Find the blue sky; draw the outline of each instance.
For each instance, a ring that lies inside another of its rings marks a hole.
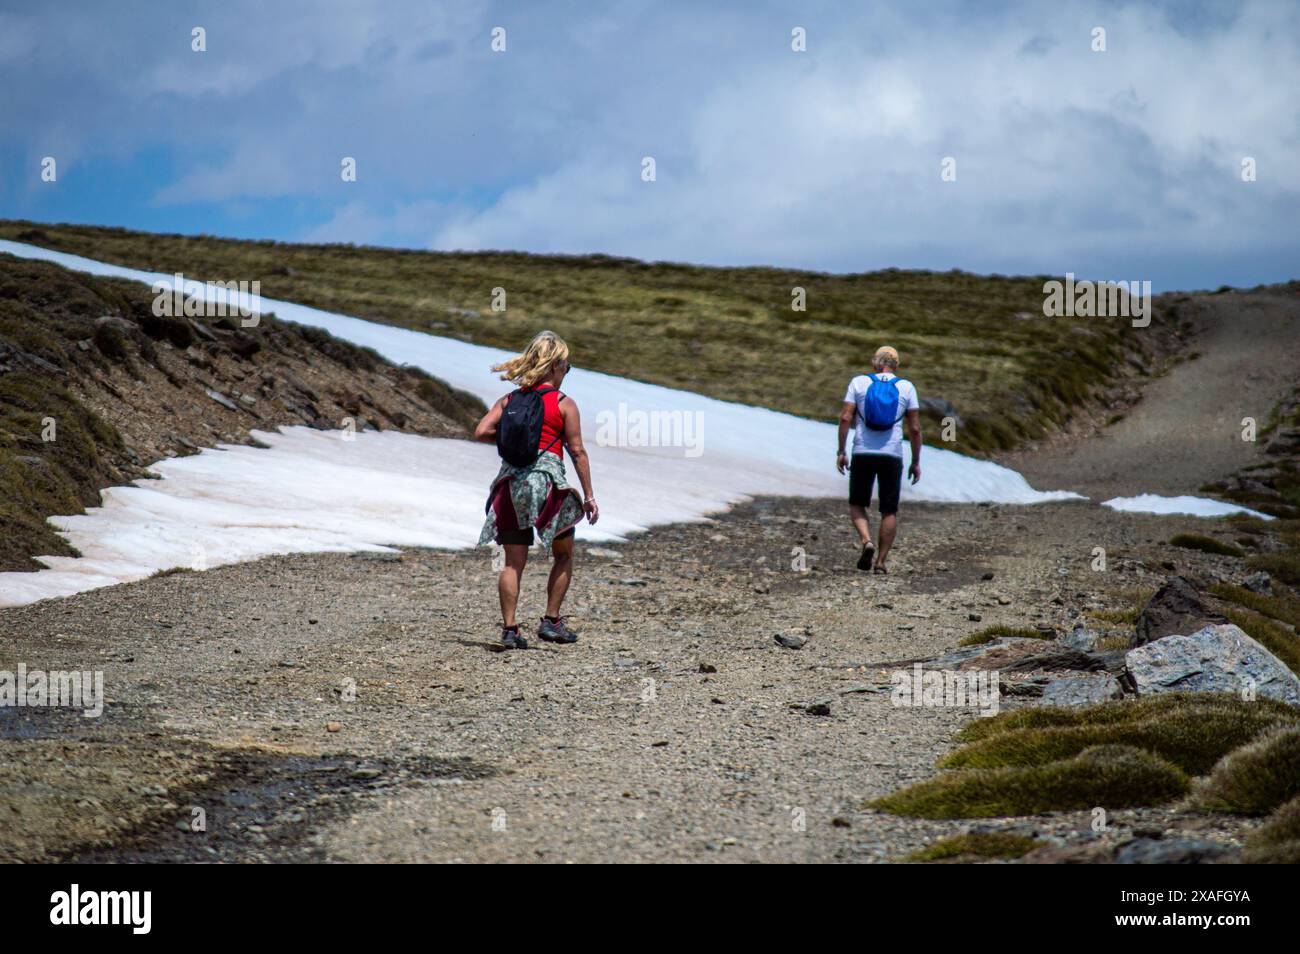
[[[613,3],[247,0],[36,4],[0,2],[0,216],[113,225],[157,231],[443,249],[509,248],[540,252],[601,253],[712,264],[774,264],[843,272],[902,267],[1151,280],[1157,289],[1252,285],[1300,275],[1300,3],[718,3],[635,0]],[[57,159],[58,181],[41,182],[41,160]],[[357,182],[341,181],[344,156],[357,159]],[[194,27],[206,30],[207,52],[190,49]],[[491,50],[493,27],[505,28],[506,51]],[[790,49],[795,27],[806,30],[806,52]],[[940,178],[945,156],[956,160],[956,181]],[[1245,156],[1256,161],[1256,181],[1240,178]],[[656,162],[656,181],[642,181],[645,156]],[[1105,29],[1106,51],[1091,49],[1096,27]]]

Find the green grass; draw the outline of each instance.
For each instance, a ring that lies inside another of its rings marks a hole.
[[[1271,732],[1226,756],[1214,768],[1208,779],[1196,789],[1194,800],[1198,807],[1210,811],[1248,815],[1266,814],[1292,799],[1300,797],[1300,728],[1292,727]]]
[[[1073,757],[1084,750],[1100,745],[1131,746],[1158,755],[1193,776],[1207,773],[1222,757],[1279,724],[1279,716],[1268,708],[1241,701],[1238,705],[1172,707],[1154,717],[1079,724],[1044,725],[1011,729],[970,743],[940,761],[942,768],[965,769],[1017,766],[1038,766]]]
[[[1300,600],[1287,596],[1267,596],[1242,587],[1226,583],[1217,583],[1210,588],[1213,595],[1294,627],[1300,627]]]
[[[1141,607],[1134,606],[1123,609],[1105,609],[1089,611],[1088,616],[1099,621],[1115,624],[1134,624],[1141,611]]]
[[[1211,537],[1195,534],[1178,534],[1171,538],[1169,543],[1174,546],[1186,549],[1191,549],[1213,554],[1240,557],[1246,556],[1244,551],[1235,545],[1223,542]]]
[[[1290,585],[1300,585],[1300,553],[1293,544],[1285,551],[1254,555],[1248,558],[1247,565],[1250,569],[1267,571],[1272,576]]]
[[[945,819],[1013,816],[1060,810],[1080,810],[1101,807],[1113,809],[1164,804],[1186,794],[1190,783],[1186,775],[1173,764],[1147,752],[1128,746],[1107,745],[1090,748],[1071,758],[1042,765],[1006,767],[950,772],[871,802],[868,807],[903,816]]]
[[[545,256],[510,252],[442,253],[340,245],[309,245],[142,233],[110,228],[0,221],[0,236],[168,275],[178,270],[199,279],[259,280],[266,296],[513,351],[547,327],[570,340],[574,365],[820,420],[836,417],[848,377],[863,371],[877,346],[890,342],[903,354],[902,373],[917,383],[920,395],[951,400],[963,422],[952,448],[967,453],[988,454],[1050,433],[1126,374],[1131,356],[1155,363],[1176,347],[1176,323],[1160,303],[1149,333],[1133,336],[1126,320],[1047,318],[1042,315],[1044,277],[1011,277],[896,270],[840,275],[767,267],[715,268],[603,256]],[[791,290],[797,286],[807,289],[807,311],[791,310]],[[506,312],[490,311],[494,287],[507,290]]]
[[[1225,614],[1228,620],[1240,628],[1267,649],[1296,674],[1300,676],[1300,637],[1279,623],[1247,610],[1228,610]]]
[[[1207,709],[1224,709],[1232,711],[1263,711],[1276,720],[1300,719],[1300,710],[1280,701],[1262,697],[1248,703],[1235,696],[1205,693],[1162,693],[1154,695],[1110,701],[1087,707],[1065,707],[1039,706],[1002,713],[996,716],[971,721],[956,734],[956,742],[971,743],[1023,729],[1054,727],[1103,726],[1117,723],[1160,719],[1172,713],[1183,711],[1195,712]]]
[[[1031,638],[1049,640],[1051,636],[1032,628],[1024,627],[1016,627],[1003,624],[993,624],[965,637],[959,641],[958,646],[971,646],[984,644],[1001,637],[1024,638]]]
[[[905,857],[906,862],[921,863],[947,860],[957,858],[980,858],[1003,859],[1019,858],[1038,846],[1038,842],[1031,837],[1003,832],[973,832],[944,838]]]
[[[1300,797],[1296,797],[1279,807],[1264,824],[1247,838],[1242,857],[1244,863],[1267,863],[1300,864]]]

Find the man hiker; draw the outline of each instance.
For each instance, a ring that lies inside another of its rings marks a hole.
[[[534,541],[551,550],[553,563],[547,585],[547,608],[536,633],[541,639],[556,643],[576,643],[579,634],[568,628],[560,612],[573,573],[575,527],[584,515],[593,526],[600,516],[592,488],[589,459],[582,440],[579,410],[575,402],[559,390],[570,368],[568,345],[551,331],[540,332],[523,353],[491,368],[518,388],[497,400],[475,428],[475,440],[496,444],[503,463],[490,488],[479,545],[495,542],[503,547],[505,560],[498,578],[498,595],[502,616],[502,645],[507,649],[529,648],[516,618],[521,580]],[[583,492],[568,484],[562,453],[566,448],[574,464]]]
[[[914,485],[921,477],[919,462],[922,443],[917,392],[912,382],[898,377],[899,355],[893,347],[881,346],[874,355],[871,374],[858,375],[851,380],[845,395],[838,428],[837,468],[841,474],[850,469],[849,509],[851,520],[859,535],[862,549],[857,565],[859,570],[885,574],[887,557],[895,538],[902,474],[904,421],[911,448],[911,463],[907,473]],[[878,489],[880,520],[878,546],[873,546],[868,513],[874,482]],[[853,427],[852,463],[845,452],[846,436]]]

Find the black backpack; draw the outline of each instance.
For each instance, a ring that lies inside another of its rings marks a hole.
[[[511,394],[503,411],[497,432],[497,449],[501,458],[515,467],[527,467],[534,463],[542,453],[549,451],[561,437],[557,436],[546,448],[538,450],[544,421],[544,406],[543,395],[558,390],[553,387],[529,390],[517,390]],[[559,400],[565,399],[561,392]]]

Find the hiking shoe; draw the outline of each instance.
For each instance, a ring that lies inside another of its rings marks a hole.
[[[868,543],[863,546],[862,551],[857,563],[857,569],[864,571],[868,571],[872,568],[872,563],[875,553],[875,549],[872,544]]]
[[[873,570],[874,573],[880,575],[886,575],[888,571],[884,565],[876,565]]]
[[[553,621],[547,617],[543,617],[538,630],[538,636],[545,641],[557,643],[575,643],[578,639],[578,634],[569,629],[564,623],[563,618],[557,618]]]
[[[528,643],[517,626],[513,627],[503,627],[502,632],[502,645],[507,649],[528,649]]]

